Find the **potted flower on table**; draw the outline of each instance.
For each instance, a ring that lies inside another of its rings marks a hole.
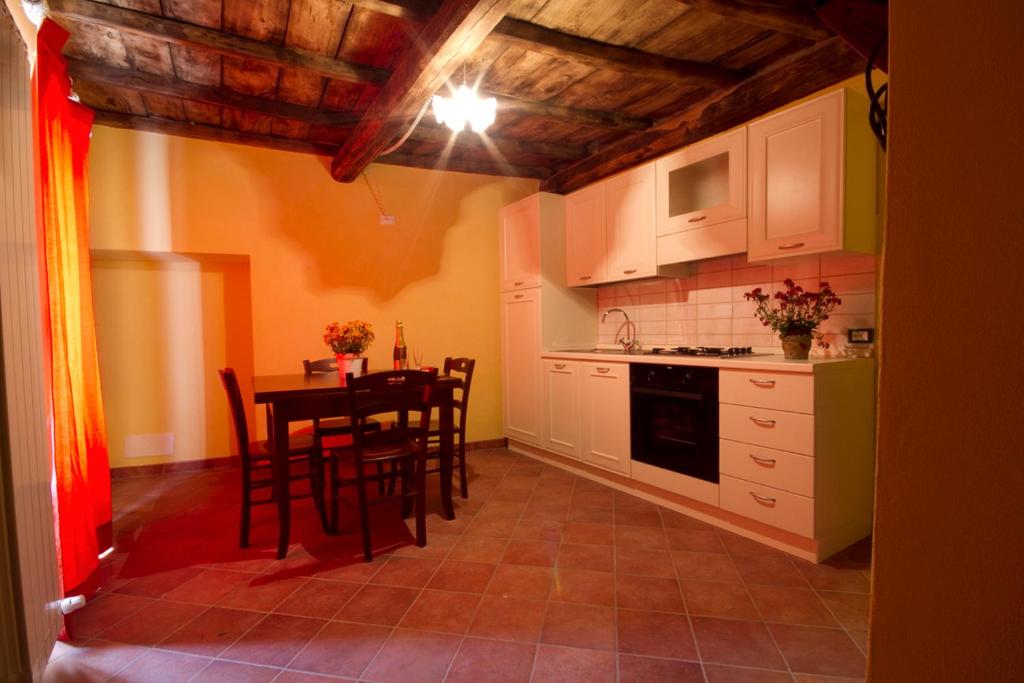
[[[337,322],[333,322],[327,325],[323,338],[324,342],[334,351],[337,361],[339,373],[343,379],[347,372],[359,377],[362,370],[362,355],[375,338],[371,324],[362,320],[353,320],[341,325]]]
[[[827,282],[820,282],[818,292],[805,291],[790,278],[783,281],[787,290],[777,292],[771,297],[758,288],[744,294],[744,298],[757,304],[755,315],[763,324],[779,334],[782,342],[785,359],[808,359],[813,337],[823,349],[829,347],[818,327],[842,301],[832,290]]]

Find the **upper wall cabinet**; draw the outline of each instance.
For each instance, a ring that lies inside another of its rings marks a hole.
[[[566,272],[568,286],[590,285],[606,281],[606,244],[605,189],[603,183],[597,183],[569,195],[565,199],[566,241]]]
[[[541,194],[535,194],[503,208],[500,214],[500,235],[499,248],[500,252],[501,290],[508,291],[541,285]]]
[[[656,160],[657,194],[657,263],[664,264],[722,256],[746,250],[746,192],[747,142],[745,128],[739,128]]]
[[[749,261],[768,260],[792,255],[841,250],[874,252],[876,222],[876,146],[869,129],[866,100],[855,93],[841,89],[751,124],[748,128],[750,199],[748,257]]]
[[[646,164],[613,177],[605,182],[606,250],[607,280],[612,281],[657,275],[657,265],[655,255],[655,169],[653,164]]]
[[[569,286],[589,285],[659,276],[674,277],[689,272],[677,267],[660,268],[656,256],[655,221],[655,168],[652,162],[596,183],[569,195],[565,198],[566,238],[566,281]]]

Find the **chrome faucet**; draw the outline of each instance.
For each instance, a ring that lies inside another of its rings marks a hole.
[[[623,347],[624,352],[629,353],[639,349],[639,343],[636,337],[636,331],[634,323],[631,321],[628,315],[623,309],[615,307],[608,309],[603,313],[601,322],[604,323],[609,314],[616,312],[621,313],[625,319],[624,323],[620,326],[616,332],[616,336],[625,329],[625,336],[619,338],[616,342]]]

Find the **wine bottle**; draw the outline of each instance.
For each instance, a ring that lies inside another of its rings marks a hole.
[[[396,339],[393,353],[394,367],[395,370],[403,370],[408,368],[407,349],[404,338],[404,334],[403,323],[400,321],[396,321]]]

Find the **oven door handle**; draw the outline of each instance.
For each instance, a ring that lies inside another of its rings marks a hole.
[[[699,401],[705,400],[708,396],[700,393],[676,391],[638,387],[634,387],[630,390],[633,395],[652,396]]]

